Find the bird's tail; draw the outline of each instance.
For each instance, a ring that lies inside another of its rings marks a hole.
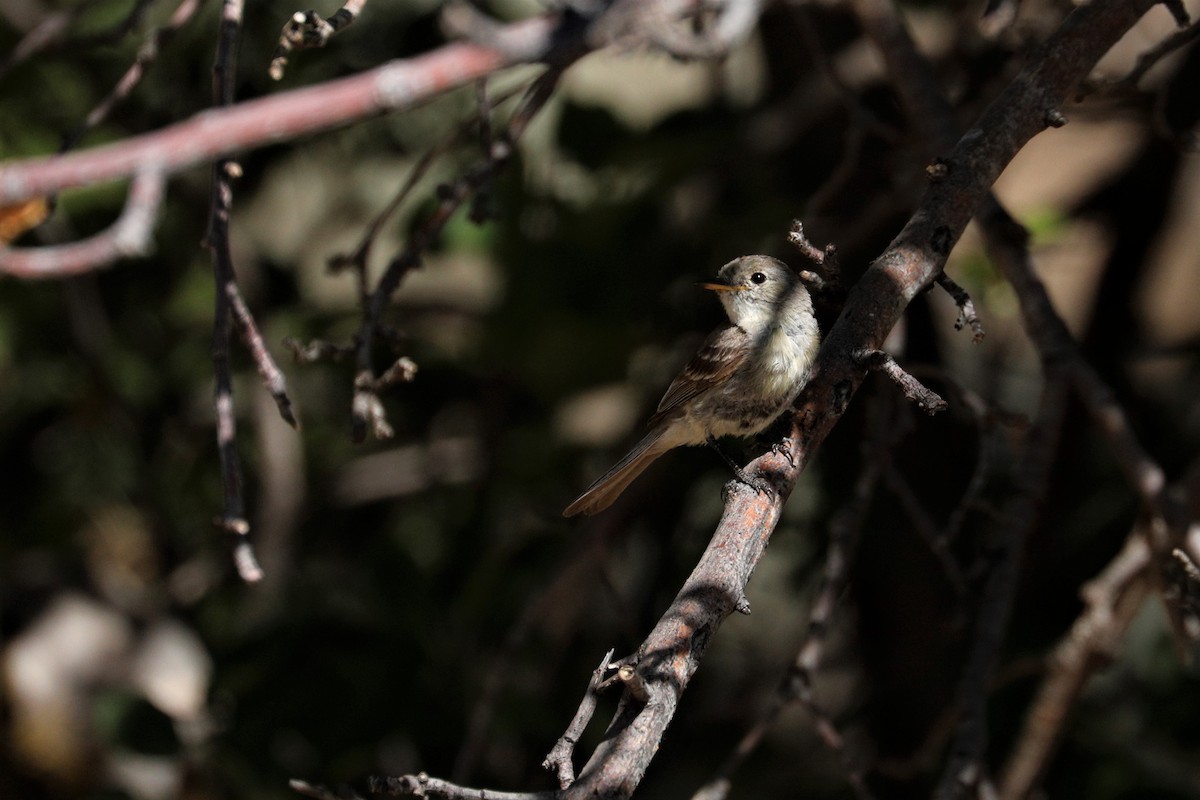
[[[571,517],[580,514],[590,515],[598,513],[612,504],[631,482],[635,479],[659,456],[677,444],[664,437],[668,426],[657,426],[643,437],[622,459],[599,478],[562,512],[564,517]]]

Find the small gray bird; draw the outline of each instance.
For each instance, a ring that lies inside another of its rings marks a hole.
[[[765,429],[793,402],[804,383],[819,346],[820,336],[809,293],[794,272],[781,262],[768,256],[750,255],[733,260],[719,269],[717,282],[698,284],[703,288],[717,292],[730,322],[714,331],[671,384],[648,423],[649,431],[624,457],[564,510],[564,517],[596,513],[608,507],[647,466],[666,451],[682,445],[700,445],[724,436],[751,436]]]

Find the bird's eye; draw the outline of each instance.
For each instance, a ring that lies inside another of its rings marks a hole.
[[[754,284],[763,284],[766,280],[766,275],[761,272],[752,273],[751,280]]]

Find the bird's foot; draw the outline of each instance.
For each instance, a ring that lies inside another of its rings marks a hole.
[[[740,468],[736,470],[736,481],[748,486],[757,492],[765,494],[769,496],[773,495],[775,490],[771,483],[764,478],[750,475]]]
[[[774,490],[770,482],[760,477],[750,475],[720,449],[714,440],[710,438],[706,441],[729,466],[734,473],[737,482],[749,486],[757,492],[764,493],[769,496],[773,494]],[[730,491],[733,481],[726,485],[726,495]]]
[[[795,442],[789,437],[785,437],[775,441],[771,446],[771,450],[774,454],[782,456],[787,459],[790,467],[794,469],[796,464],[792,451],[792,447]]]

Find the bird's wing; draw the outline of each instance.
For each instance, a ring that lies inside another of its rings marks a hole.
[[[713,332],[670,385],[658,406],[657,413],[650,419],[648,426],[652,428],[675,411],[706,390],[729,379],[743,363],[750,348],[750,337],[741,327],[729,325]]]

